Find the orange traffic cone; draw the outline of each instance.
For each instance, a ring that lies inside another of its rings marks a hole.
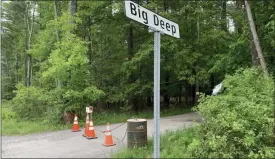
[[[103,145],[103,146],[107,146],[106,147],[117,145],[113,143],[113,141],[110,128],[109,121],[107,124],[107,129],[105,133],[105,141]]]
[[[93,139],[97,138],[95,135],[95,133],[93,125],[93,121],[91,120],[90,119],[89,126],[86,136],[87,139]]]
[[[86,113],[86,117],[85,130],[83,135],[82,136],[86,137],[87,135],[87,134],[89,127],[89,113]]]
[[[75,113],[74,121],[72,129],[72,132],[76,132],[81,131],[79,128],[78,122],[78,118],[76,114]]]

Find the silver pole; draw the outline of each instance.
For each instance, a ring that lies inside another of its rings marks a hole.
[[[160,158],[160,122],[159,124],[160,116],[160,32],[158,31],[154,31],[154,158]]]

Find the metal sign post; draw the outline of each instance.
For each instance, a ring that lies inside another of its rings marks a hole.
[[[127,17],[132,19],[147,26],[149,26],[149,32],[154,32],[154,154],[154,158],[160,158],[160,35],[162,34],[166,34],[176,38],[180,38],[179,30],[179,26],[175,23],[139,5],[131,1],[125,0],[125,12]]]
[[[153,31],[154,31],[154,158],[160,158],[160,32],[149,28],[150,29]]]

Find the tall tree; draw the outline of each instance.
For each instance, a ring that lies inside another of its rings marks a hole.
[[[31,48],[31,42],[33,34],[33,30],[34,26],[35,17],[34,15],[36,11],[35,9],[36,5],[36,0],[35,3],[31,4],[33,3],[27,3],[26,14],[26,21],[28,37],[27,46],[27,50],[30,50]],[[29,53],[27,56],[27,86],[29,86],[31,85],[32,71],[32,57]],[[30,18],[31,13],[32,15]],[[32,11],[32,13],[29,12]],[[30,7],[31,9],[28,8]]]
[[[245,6],[246,10],[249,23],[250,30],[253,37],[253,39],[255,47],[256,50],[259,58],[261,67],[263,71],[266,76],[268,75],[268,71],[266,65],[262,52],[260,44],[258,37],[258,36],[255,26],[251,11],[249,3],[245,0]]]

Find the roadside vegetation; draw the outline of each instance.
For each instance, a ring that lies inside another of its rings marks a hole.
[[[62,122],[57,123],[51,121],[47,118],[39,118],[28,120],[23,120],[19,118],[17,114],[10,110],[10,101],[4,101],[2,104],[2,135],[23,135],[27,134],[43,132],[47,132],[66,129],[70,129],[72,126],[72,124],[66,124]],[[153,109],[149,110],[145,110],[137,113],[135,112],[116,111],[114,110],[106,111],[99,113],[93,113],[93,118],[95,126],[100,125],[106,124],[108,121],[112,124],[116,123],[125,122],[131,118],[142,118],[151,119],[153,116]],[[174,107],[169,109],[163,110],[161,112],[161,117],[183,114],[186,113],[191,112],[191,108],[184,108]],[[85,117],[79,119],[79,124],[83,129],[85,121]]]
[[[198,127],[200,126],[195,126],[193,127],[181,129],[174,131],[166,131],[162,136],[161,134],[160,140],[161,146],[160,144],[161,153],[160,157],[163,158],[188,158],[192,155],[188,154],[188,149],[193,149],[190,147],[194,146],[198,146],[196,145],[191,145],[192,141],[197,139],[199,135],[198,132]],[[120,149],[118,152],[111,154],[112,159],[113,158],[153,158],[153,138],[149,138],[147,147],[137,147],[130,149],[125,148],[127,147]]]
[[[271,77],[265,78],[259,70],[254,68],[250,69],[243,69],[239,70],[233,75],[227,75],[222,84],[225,88],[224,92],[215,96],[201,96],[199,105],[195,109],[204,119],[204,123],[196,127],[165,133],[161,138],[161,152],[160,157],[165,158],[189,158],[193,157],[198,158],[273,158],[275,157],[273,129],[274,123],[274,119],[273,115],[274,109],[274,84]],[[123,149],[114,154],[113,157],[137,158],[152,157],[153,150],[152,139],[151,139],[147,147],[136,149]]]

